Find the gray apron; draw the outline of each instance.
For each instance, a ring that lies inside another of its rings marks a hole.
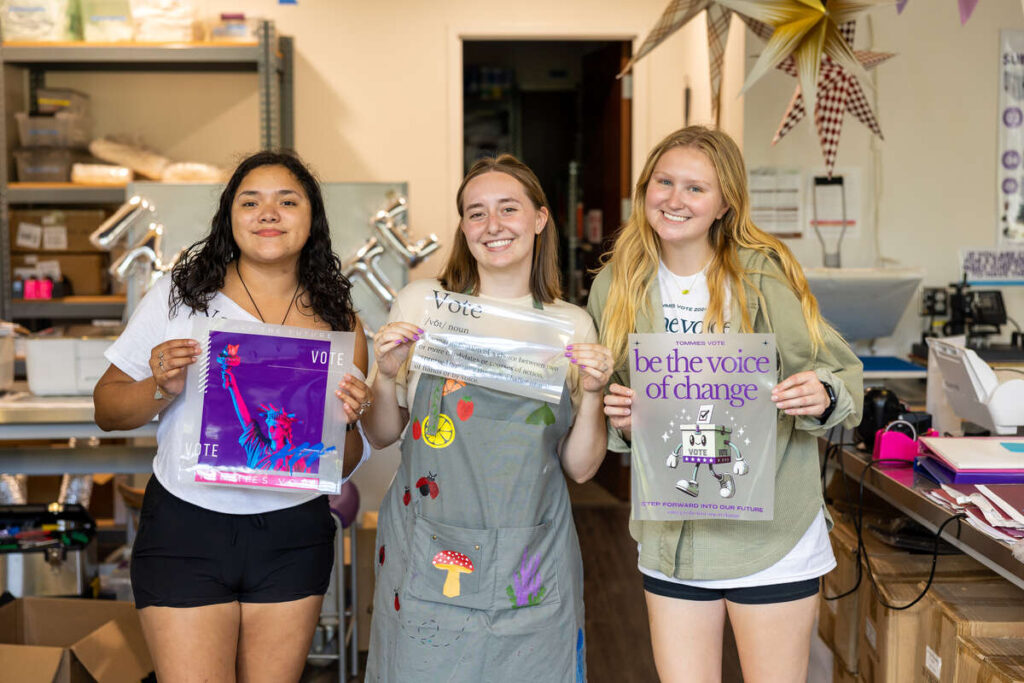
[[[572,409],[567,386],[557,406],[469,384],[464,386],[433,376],[421,376],[402,443],[402,462],[381,506],[377,532],[376,579],[367,680],[400,683],[529,681],[533,683],[584,683],[585,675],[583,583],[581,556],[557,446],[571,426]]]

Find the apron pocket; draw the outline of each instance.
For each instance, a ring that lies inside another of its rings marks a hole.
[[[565,555],[563,545],[556,545],[557,532],[552,521],[537,526],[525,528],[502,528],[497,530],[497,558],[495,564],[495,609],[529,610],[539,606],[553,606],[559,604],[558,577]]]
[[[412,551],[406,577],[406,585],[408,593],[422,600],[476,609],[490,609],[493,595],[493,564],[496,547],[496,530],[462,528],[443,524],[418,515],[414,520]]]

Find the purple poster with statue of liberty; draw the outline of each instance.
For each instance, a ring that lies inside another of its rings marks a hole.
[[[327,367],[332,354],[330,340],[288,338],[235,332],[210,331],[206,375],[198,465],[220,468],[241,468],[288,476],[317,474],[321,457],[335,448],[324,446],[321,440],[328,380]]]

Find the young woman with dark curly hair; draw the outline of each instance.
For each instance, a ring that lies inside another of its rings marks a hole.
[[[176,399],[185,387],[187,367],[197,360],[199,344],[188,337],[194,316],[258,321],[313,329],[355,331],[355,365],[365,377],[367,359],[366,342],[336,255],[332,252],[328,223],[318,183],[299,158],[289,153],[259,152],[242,161],[223,190],[209,235],[188,249],[169,277],[162,279],[146,294],[121,337],[106,353],[110,366],[94,390],[96,423],[105,430],[136,428],[160,415],[154,471],[146,492],[131,564],[133,592],[157,674],[161,681],[212,680],[295,681],[301,674],[332,568],[334,528],[326,497],[315,492],[291,493],[180,483],[175,470],[182,447],[183,402]],[[373,399],[362,378],[346,375],[336,393],[349,424],[354,426]],[[287,412],[274,406],[258,419],[243,410],[238,415],[250,418],[250,441],[274,445],[274,427]],[[347,477],[368,451],[358,430],[347,431],[344,447],[344,471]]]

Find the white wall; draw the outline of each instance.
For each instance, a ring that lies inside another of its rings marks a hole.
[[[997,245],[996,170],[999,29],[1024,29],[1024,15],[1018,2],[980,2],[967,26],[961,27],[955,1],[927,2],[910,2],[901,16],[892,6],[876,10],[858,23],[856,48],[899,53],[873,71],[877,91],[866,90],[886,139],[877,141],[856,118],[846,115],[836,163],[837,167],[859,167],[862,173],[864,230],[858,239],[845,238],[842,251],[843,267],[898,266],[926,268],[926,286],[945,286],[959,277],[958,250]],[[796,80],[777,71],[766,76],[747,93],[744,120],[746,160],[750,167],[763,165],[814,168],[824,166],[813,123],[808,117],[774,147],[769,144],[791,97]],[[902,319],[894,338],[878,340],[878,349],[905,355],[922,328],[915,301]],[[822,266],[819,242],[813,236],[787,241],[805,266]],[[1018,288],[1004,289],[1009,315],[1024,320],[1024,293]],[[764,44],[751,34],[747,40],[748,69]]]
[[[298,5],[280,5],[269,0],[253,0],[244,7],[248,15],[273,18],[280,33],[295,37],[296,147],[326,181],[409,181],[412,230],[418,234],[436,233],[447,244],[457,222],[452,200],[461,175],[461,38],[622,39],[642,40],[664,9],[665,0],[618,2],[524,0],[513,5],[504,2],[400,0],[378,4],[359,0],[302,0]],[[48,78],[51,84],[72,86],[92,94],[97,134],[126,133],[144,138],[149,144],[175,159],[204,161],[228,166],[259,143],[255,75],[54,73]],[[692,121],[711,120],[703,18],[669,39],[637,67],[634,83],[634,167],[639,167],[649,146],[682,123],[683,86],[687,79],[693,88]],[[732,92],[741,80],[742,31],[735,31],[741,38],[730,43]],[[725,109],[725,128],[742,133],[740,102],[730,97]],[[238,10],[238,2],[197,0],[205,17]],[[434,274],[444,257],[442,253],[423,266],[417,276]]]

